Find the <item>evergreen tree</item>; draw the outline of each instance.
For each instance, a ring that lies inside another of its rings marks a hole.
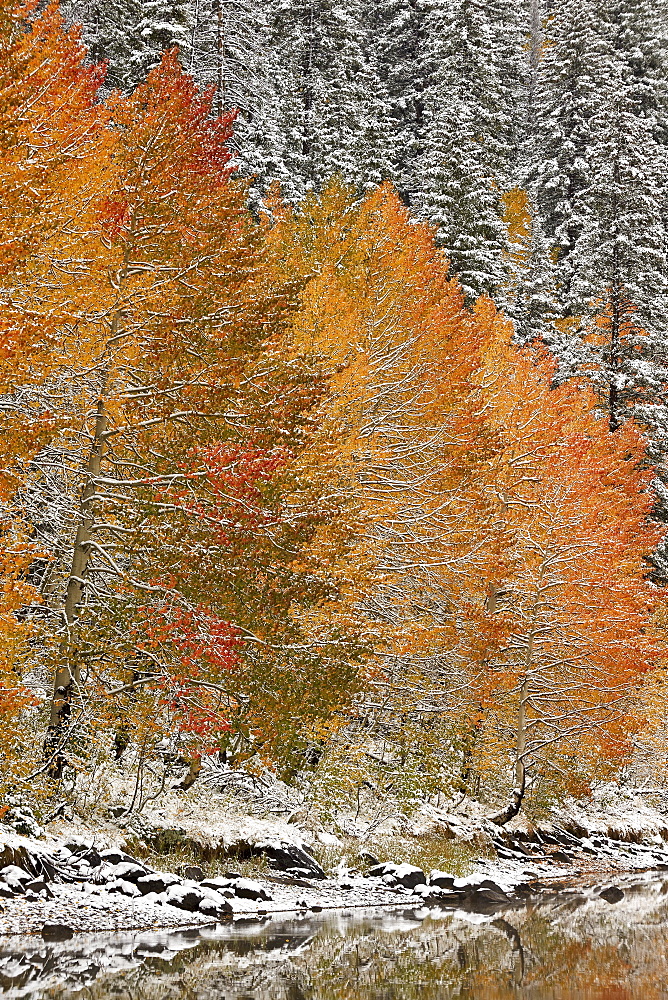
[[[423,147],[418,168],[423,187],[416,200],[424,217],[438,227],[438,240],[445,249],[453,269],[459,276],[467,296],[474,298],[483,293],[493,294],[503,285],[506,269],[507,235],[502,216],[501,192],[513,161],[512,123],[509,116],[508,96],[495,59],[496,29],[486,8],[469,0],[436,0],[424,22],[427,40],[424,56],[426,85],[424,99]]]
[[[241,158],[246,170],[259,175],[262,182],[279,181],[288,199],[299,198],[305,191],[318,189],[327,178],[338,172],[348,181],[364,184],[366,169],[376,181],[384,172],[383,156],[379,156],[380,102],[364,51],[363,8],[361,0],[284,0],[266,7],[267,26],[266,33],[267,67],[263,75],[269,82],[270,92],[245,131]]]
[[[567,3],[551,16],[540,74],[537,190],[539,208],[554,263],[554,332],[548,339],[559,358],[562,376],[587,373],[605,397],[611,431],[632,410],[650,420],[666,380],[663,359],[668,322],[668,261],[666,257],[665,188],[666,147],[663,143],[666,102],[665,30],[647,1],[639,0],[631,13],[615,0],[604,3]]]
[[[537,207],[555,262],[554,276],[557,314],[565,319],[583,316],[590,296],[576,265],[577,247],[587,224],[592,124],[606,107],[606,96],[609,92],[608,70],[610,65],[610,54],[591,0],[567,0],[548,21],[543,58],[540,66],[538,83],[535,175]]]
[[[410,201],[420,189],[420,179],[416,166],[421,156],[424,121],[425,23],[429,0],[369,0],[365,21],[369,25],[368,48],[370,58],[375,60],[375,72],[387,110],[385,139],[389,164],[388,173],[406,202]]]
[[[158,64],[164,50],[177,45],[183,51],[189,44],[189,24],[191,0],[105,0],[101,3],[88,0],[70,0],[62,5],[68,21],[82,23],[84,40],[89,48],[91,57],[95,62],[108,60],[107,85],[129,91],[144,79],[149,70]]]
[[[215,109],[218,114],[233,108],[238,109],[240,114],[237,128],[242,132],[245,124],[266,96],[267,35],[267,5],[253,0],[190,0],[189,25],[190,35],[184,61],[186,68],[203,88],[212,86],[216,91]]]

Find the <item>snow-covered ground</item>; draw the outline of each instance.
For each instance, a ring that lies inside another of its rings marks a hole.
[[[465,802],[446,810],[425,804],[410,818],[356,839],[335,831],[294,823],[262,806],[205,784],[187,794],[173,790],[146,805],[140,816],[115,817],[110,809],[55,820],[39,837],[23,837],[0,825],[0,934],[38,934],[49,924],[63,924],[74,933],[122,929],[212,925],[219,921],[284,912],[417,905],[423,901],[483,914],[512,907],[532,893],[549,893],[562,884],[593,884],[626,872],[668,870],[668,816],[637,793],[625,792],[615,785],[601,785],[589,801],[567,801],[537,828],[522,814],[503,828],[492,825],[479,803]],[[415,852],[431,838],[438,844],[467,845],[466,864],[450,867],[447,857],[422,867],[414,864]],[[191,857],[209,859],[201,868],[176,863],[176,855],[185,844]],[[281,789],[271,788],[272,802],[282,795]],[[151,847],[162,841],[162,856]],[[117,799],[123,788],[112,789]]]

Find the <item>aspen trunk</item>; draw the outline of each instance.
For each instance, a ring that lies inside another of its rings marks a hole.
[[[78,615],[85,588],[85,579],[89,564],[95,517],[94,502],[104,455],[108,418],[105,399],[109,384],[109,370],[104,375],[98,398],[92,440],[85,472],[85,479],[79,509],[79,520],[73,548],[71,565],[65,595],[63,618],[67,634],[64,645],[69,645],[69,632]],[[49,724],[44,746],[46,756],[55,755],[50,771],[51,776],[57,779],[61,776],[65,760],[58,747],[65,727],[71,715],[73,698],[80,686],[80,665],[70,652],[62,660],[55,672]],[[110,324],[109,339],[117,336],[121,327],[122,311],[117,309]],[[120,274],[119,287],[124,275]]]
[[[98,396],[93,433],[79,509],[79,521],[75,538],[63,612],[63,618],[67,634],[64,645],[69,645],[69,632],[78,615],[85,586],[85,577],[88,569],[95,518],[94,501],[103,460],[109,419],[106,404],[110,380],[110,367],[106,364]],[[81,685],[80,665],[68,651],[55,671],[49,726],[44,745],[45,756],[54,755],[49,774],[56,779],[61,777],[65,759],[62,753],[62,735],[71,714],[73,697]],[[119,294],[111,316],[107,340],[99,360],[104,361],[107,352],[121,331],[123,320],[123,310],[120,304],[120,293],[126,278],[131,251],[129,245],[125,251],[122,265],[113,284]]]
[[[93,437],[86,470],[86,479],[81,498],[79,523],[74,544],[70,573],[66,590],[63,616],[68,632],[76,618],[83,595],[86,574],[90,557],[90,546],[94,524],[93,498],[95,494],[103,460],[104,442],[108,421],[104,398],[98,400]],[[59,733],[69,720],[73,696],[80,685],[80,664],[75,660],[70,659],[56,669],[46,745],[47,751],[57,745]],[[58,761],[55,769],[59,776],[63,761]]]
[[[506,808],[489,819],[498,826],[503,825],[520,813],[526,787],[526,770],[524,762],[524,754],[526,750],[526,737],[527,707],[530,689],[529,677],[525,676],[520,691],[520,697],[518,711],[516,742],[515,786],[512,792],[510,801]]]

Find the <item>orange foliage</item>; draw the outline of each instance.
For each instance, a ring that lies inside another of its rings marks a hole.
[[[628,750],[632,689],[660,652],[644,630],[659,595],[643,578],[643,561],[659,537],[649,521],[651,472],[643,471],[643,441],[631,426],[611,437],[605,422],[596,416],[594,396],[579,386],[554,386],[551,363],[512,347],[510,326],[486,299],[469,312],[428,227],[414,224],[390,187],[382,188],[357,205],[336,184],[317,201],[312,198],[278,227],[290,273],[312,274],[294,330],[297,343],[326,354],[333,364],[328,415],[344,426],[351,485],[374,525],[374,552],[386,572],[373,608],[395,629],[388,649],[405,657],[400,689],[413,689],[412,711],[420,700],[470,719],[480,767],[517,759],[547,775],[571,768],[576,784],[580,765],[590,771],[602,759],[613,765]],[[526,215],[520,198],[516,212],[520,230]]]

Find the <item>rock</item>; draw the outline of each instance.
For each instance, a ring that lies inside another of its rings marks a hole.
[[[6,883],[0,880],[0,898],[14,898],[16,892]]]
[[[16,865],[6,865],[0,872],[0,879],[6,883],[15,893],[24,893],[26,884],[32,881],[34,876]]]
[[[471,887],[475,894],[484,897],[487,901],[504,903],[510,901],[509,897],[501,887],[487,878],[477,885]]]
[[[367,873],[367,877],[378,878],[383,878],[390,871],[396,867],[396,866],[391,863],[383,863],[373,866]]]
[[[379,860],[371,852],[364,850],[360,850],[359,855],[360,859],[366,864],[373,866],[377,866],[379,864]]]
[[[556,838],[557,842],[567,847],[576,847],[580,845],[580,840],[572,834],[570,834],[563,830],[559,829],[554,829],[554,837]]]
[[[33,880],[25,884],[25,888],[26,892],[31,892],[40,894],[44,894],[46,898],[53,899],[54,895],[49,888],[48,884],[42,879],[33,879]]]
[[[229,888],[233,882],[227,877],[213,877],[204,879],[200,884],[200,888],[209,888],[215,891],[225,888]],[[233,878],[241,878],[241,875],[237,875]]]
[[[74,838],[65,842],[63,846],[73,854],[80,855],[85,853],[93,848],[92,841],[81,838]]]
[[[618,886],[611,886],[601,891],[599,895],[610,904],[614,904],[624,899],[625,894]]]
[[[209,889],[199,905],[199,911],[206,915],[219,919],[232,913],[233,911],[232,907],[228,900],[219,893]]]
[[[195,912],[199,907],[204,898],[201,892],[193,888],[179,884],[170,886],[165,894],[165,903],[190,912]]]
[[[141,896],[141,893],[137,886],[127,881],[120,879],[116,879],[105,887],[107,892],[112,893],[120,893],[131,898],[135,898]]]
[[[0,871],[7,867],[18,867],[25,872],[30,872],[32,877],[37,877],[42,873],[42,869],[46,860],[44,856],[30,853],[24,846],[8,843],[0,844]]]
[[[130,882],[136,883],[142,877],[149,874],[146,868],[137,864],[136,862],[122,862],[113,866],[113,871],[115,878]]]
[[[421,868],[416,868],[415,865],[399,865],[396,872],[397,883],[407,889],[414,889],[416,885],[427,885],[427,877]]]
[[[101,861],[113,866],[119,864],[124,861],[131,861],[132,859],[121,851],[117,849],[109,849],[98,853]]]
[[[442,889],[451,890],[454,888],[454,877],[442,871],[435,870],[431,872],[429,879],[429,884]]]
[[[386,863],[377,866],[369,870],[368,875],[375,878],[381,878],[389,885],[401,886],[405,888],[412,889],[419,885],[427,883],[427,878],[423,870],[414,866],[407,864],[396,865],[391,863]]]
[[[219,920],[229,916],[233,913],[233,909],[228,900],[224,901],[221,905],[217,905],[206,898],[199,906],[199,911],[205,915],[213,918]]]
[[[201,890],[208,889],[213,890],[225,898],[229,899],[235,897],[234,883],[228,879],[216,877],[217,878],[206,879],[199,884]]]
[[[74,935],[74,931],[69,925],[53,922],[47,922],[42,926],[41,935],[44,941],[57,942],[71,939]]]
[[[255,844],[255,850],[264,854],[267,858],[271,867],[276,870],[299,876],[317,879],[326,879],[326,873],[305,847],[292,844],[266,844]]]
[[[100,866],[102,862],[101,856],[97,850],[93,847],[87,851],[84,857],[86,861],[91,868],[96,868]]]
[[[136,880],[136,885],[140,892],[144,895],[151,893],[155,893],[159,894],[165,892],[171,885],[180,884],[178,877],[168,874],[156,873],[152,873],[147,875],[143,875]]]
[[[232,886],[235,894],[238,898],[244,898],[257,901],[261,900],[268,901],[272,899],[269,893],[255,881],[248,879],[242,878],[236,880]]]
[[[571,863],[573,857],[562,850],[558,850],[551,855],[552,860],[556,861],[560,863]]]
[[[179,870],[182,877],[190,881],[201,882],[205,878],[205,874],[202,868],[198,866],[186,866]]]

